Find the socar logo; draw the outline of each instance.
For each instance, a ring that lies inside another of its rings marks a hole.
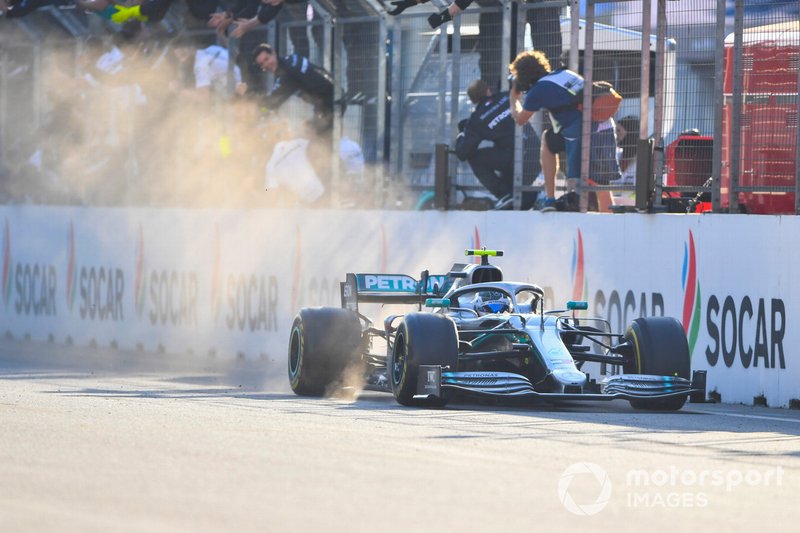
[[[578,228],[577,237],[573,242],[573,252],[571,266],[571,270],[573,282],[572,300],[583,300],[584,294],[588,294],[588,283],[584,274],[584,256],[582,236],[580,229]]]
[[[700,284],[697,278],[695,246],[692,233],[690,229],[688,243],[684,242],[684,253],[682,273],[682,287],[684,291],[683,320],[683,326],[688,338],[690,354],[692,354],[696,344],[700,326],[701,314],[701,297]]]

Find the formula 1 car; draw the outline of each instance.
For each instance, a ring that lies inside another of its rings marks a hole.
[[[679,410],[690,396],[693,401],[705,401],[705,371],[695,371],[690,381],[690,356],[686,335],[678,320],[668,317],[646,317],[634,319],[624,333],[613,333],[607,320],[577,316],[588,307],[587,302],[568,301],[564,310],[544,310],[544,291],[535,284],[504,281],[501,269],[487,261],[490,256],[503,256],[502,250],[466,250],[467,255],[481,256],[480,264],[455,264],[447,275],[433,276],[424,271],[419,282],[410,276],[391,274],[348,274],[341,286],[342,308],[302,308],[294,320],[289,340],[288,371],[292,391],[301,396],[323,396],[342,384],[345,376],[362,376],[365,389],[391,392],[400,404],[412,406],[443,406],[456,394],[512,398],[531,397],[552,400],[628,400],[634,408],[653,410]],[[359,312],[358,305],[368,303],[417,305],[415,312],[386,316],[382,329],[374,327],[372,321]],[[386,354],[372,353],[375,339],[385,339]],[[587,362],[598,368],[596,378],[582,368]]]

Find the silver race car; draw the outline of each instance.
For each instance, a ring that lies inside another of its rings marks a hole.
[[[549,400],[628,400],[634,408],[653,410],[679,410],[689,397],[696,402],[705,400],[705,371],[690,371],[690,356],[686,335],[678,320],[668,317],[635,318],[624,333],[613,333],[607,320],[578,316],[589,307],[586,301],[569,301],[562,310],[544,310],[544,291],[534,284],[504,281],[502,271],[487,260],[492,256],[503,256],[502,250],[466,250],[466,255],[481,256],[481,263],[455,264],[447,275],[433,276],[424,271],[419,282],[410,276],[394,274],[348,274],[341,286],[342,308],[303,308],[294,319],[289,340],[288,369],[290,384],[296,395],[324,396],[357,376],[365,389],[391,392],[401,405],[442,406],[455,395],[474,395],[511,398],[531,397]],[[388,315],[379,329],[359,311],[359,304],[373,304],[417,306],[413,312]],[[374,353],[373,345],[385,344],[387,353]]]

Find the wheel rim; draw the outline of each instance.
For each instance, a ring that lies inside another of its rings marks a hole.
[[[392,381],[395,386],[399,386],[402,382],[405,371],[406,355],[405,340],[403,336],[398,336],[395,340],[393,359],[393,363],[391,371],[392,377]]]
[[[292,332],[289,353],[289,372],[291,376],[296,376],[300,366],[302,347],[302,343],[299,328],[294,328]]]

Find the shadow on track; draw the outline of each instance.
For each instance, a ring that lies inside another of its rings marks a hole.
[[[194,354],[174,355],[70,347],[3,341],[0,345],[0,380],[27,380],[53,383],[49,394],[114,398],[169,399],[231,399],[248,402],[248,408],[259,408],[258,402],[276,402],[295,412],[315,411],[340,413],[345,416],[374,417],[400,424],[413,424],[474,419],[487,428],[496,425],[523,427],[550,424],[588,423],[613,428],[620,439],[641,431],[669,434],[679,441],[682,435],[708,432],[765,433],[778,438],[800,438],[800,413],[795,411],[733,405],[688,404],[678,412],[664,413],[633,410],[626,401],[590,402],[499,401],[460,397],[443,409],[408,408],[397,405],[390,394],[350,391],[334,399],[303,398],[293,395],[288,386],[284,361],[209,358]],[[97,387],[108,377],[122,377],[126,380],[123,388]],[[86,381],[86,387],[57,387],[55,382],[67,380],[80,383]],[[467,438],[460,434],[452,436],[431,436],[431,438]],[[484,437],[479,430],[469,438]],[[488,413],[497,413],[496,423]]]

